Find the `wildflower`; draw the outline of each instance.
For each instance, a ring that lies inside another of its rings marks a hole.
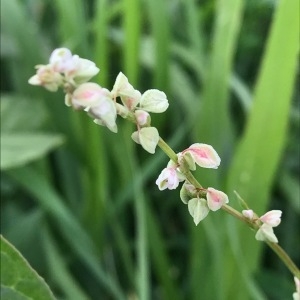
[[[73,64],[72,54],[70,50],[66,48],[57,48],[51,53],[50,57],[49,62],[53,67],[53,69],[57,72],[61,73],[65,73],[66,72],[74,67]]]
[[[58,90],[58,87],[62,85],[63,83],[63,78],[61,74],[57,72],[53,69],[52,65],[48,64],[49,65],[37,65],[36,67],[37,71],[35,75],[33,76],[28,80],[29,84],[36,85],[44,86],[47,90],[54,92]]]
[[[278,243],[278,240],[275,234],[274,233],[272,226],[269,225],[264,223],[258,230],[256,233],[255,238],[260,241],[267,241],[275,243]]]
[[[193,218],[195,224],[198,225],[200,221],[204,219],[208,214],[209,213],[209,209],[207,205],[207,201],[205,199],[201,198],[194,198],[188,201],[188,208],[189,212]]]
[[[131,84],[129,82],[126,76],[121,72],[120,72],[117,77],[115,83],[111,92],[113,98],[116,99],[116,97],[120,97],[122,102],[130,111],[134,110],[137,105],[139,102],[141,97],[141,93],[137,90],[135,90]]]
[[[101,70],[97,67],[96,67],[95,63],[87,59],[80,58],[78,55],[73,55],[64,71],[65,76],[67,81],[71,83],[72,85],[77,86],[88,81],[100,71]]]
[[[106,89],[95,83],[89,83],[84,83],[77,88],[74,92],[72,96],[72,105],[76,108],[85,108],[89,115],[95,119],[94,121],[96,124],[108,127],[112,132],[117,132],[117,128],[116,121],[117,114],[115,104],[111,98],[110,92]],[[70,101],[67,98],[66,101]]]
[[[111,103],[112,101],[111,96],[109,91],[107,89],[103,88],[99,85],[98,84],[89,82],[90,83],[84,83],[79,86],[73,93],[72,98],[72,104],[86,108],[86,107],[95,106],[100,103],[103,98],[110,99]]]
[[[219,156],[212,146],[206,144],[196,143],[195,143],[181,153],[181,157],[184,157],[188,165],[191,170],[195,170],[196,168],[196,164],[204,168],[213,168],[217,169],[220,164],[221,160]]]
[[[223,192],[210,187],[208,188],[207,189],[207,204],[210,210],[215,211],[219,209],[225,204],[229,202],[228,196]]]
[[[170,161],[167,166],[168,167],[164,168],[156,181],[156,183],[160,191],[161,190],[170,189],[170,190],[175,189],[176,189],[181,181],[185,180],[185,178],[183,174],[177,169],[177,165],[172,161]]]
[[[281,220],[282,211],[278,210],[273,210],[268,212],[259,218],[262,222],[271,226],[272,227],[276,227],[280,224]]]
[[[131,136],[134,141],[139,144],[147,151],[152,154],[156,153],[155,152],[155,149],[158,143],[159,139],[159,134],[156,128],[154,127],[143,127],[145,128],[140,128],[139,130],[134,132]]]

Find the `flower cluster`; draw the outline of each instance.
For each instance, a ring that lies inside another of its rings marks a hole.
[[[116,120],[118,115],[124,118],[128,118],[136,124],[137,130],[131,135],[132,139],[150,153],[154,153],[159,140],[159,134],[156,128],[151,126],[151,118],[149,112],[156,113],[162,113],[168,108],[169,104],[166,95],[161,91],[155,89],[151,89],[142,94],[131,85],[124,74],[120,72],[111,91],[97,84],[88,81],[100,71],[92,61],[81,58],[77,55],[73,55],[69,49],[65,48],[58,48],[52,52],[48,65],[36,65],[37,73],[28,80],[30,84],[43,86],[50,91],[57,91],[60,86],[65,90],[65,104],[79,110],[83,110],[87,112],[89,116],[93,118],[95,123],[99,125],[105,126],[113,132],[117,132],[117,127]],[[121,103],[116,102],[119,96]]]
[[[254,210],[249,209],[247,210],[243,210],[242,213],[248,220],[255,222],[259,222],[259,228],[256,233],[255,238],[260,241],[270,241],[268,242],[278,243],[278,240],[275,234],[274,235],[273,227],[277,227],[281,222],[281,218],[282,212],[281,210],[273,210],[269,211],[262,216],[258,218],[253,211]]]
[[[191,171],[195,170],[196,166],[215,169],[219,167],[221,160],[219,156],[212,146],[201,143],[196,143],[176,155],[172,149],[164,149],[164,144],[168,147],[160,137],[157,129],[151,126],[151,118],[150,113],[162,113],[166,111],[169,105],[166,95],[161,91],[154,89],[148,90],[142,94],[131,85],[125,75],[120,71],[111,90],[102,87],[98,84],[88,81],[100,71],[94,62],[72,54],[68,48],[58,48],[52,52],[47,65],[36,65],[36,74],[29,79],[29,84],[42,86],[53,93],[62,87],[65,93],[65,104],[77,110],[83,110],[92,118],[96,124],[104,126],[113,132],[118,132],[116,120],[118,115],[136,124],[137,130],[132,133],[131,138],[148,152],[153,154],[158,144],[171,159],[156,180],[159,190],[175,189],[183,182],[180,192],[180,197],[183,203],[187,205],[188,210],[196,225],[207,216],[210,211],[216,211],[222,208],[241,219],[241,214],[225,205],[230,201],[225,193],[212,187],[203,188],[192,175]],[[257,230],[255,239],[268,242],[279,243],[272,229],[280,224],[282,212],[278,210],[272,210],[259,217],[248,207],[244,200],[240,199],[246,209],[242,211],[243,220]],[[293,295],[294,300],[300,300],[300,281],[295,276],[296,291]]]
[[[171,160],[168,164],[166,168],[163,169],[156,182],[160,190],[169,189],[176,189],[181,181],[185,181],[180,192],[180,197],[184,204],[188,204],[188,209],[196,225],[207,216],[210,210],[215,211],[221,208],[225,204],[229,202],[228,198],[226,194],[211,187],[205,189],[196,187],[190,183],[184,174],[185,164],[189,170],[195,170],[197,165],[204,168],[212,168],[216,169],[220,164],[221,160],[217,153],[212,146],[205,144],[197,143],[177,154],[177,163]]]

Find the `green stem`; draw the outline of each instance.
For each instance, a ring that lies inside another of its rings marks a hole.
[[[192,174],[189,169],[185,161],[184,159],[180,166],[180,171],[184,174],[188,181],[192,184],[197,188],[202,188],[201,184],[200,184]],[[159,140],[158,145],[165,153],[168,157],[176,163],[178,163],[178,159],[177,155],[169,145],[160,137]]]
[[[289,256],[277,243],[273,243],[266,241],[266,243],[277,255],[290,271],[294,276],[300,279],[300,271]],[[245,217],[238,211],[228,205],[224,204],[222,207],[223,210],[246,224],[253,229],[258,230],[260,226],[257,223],[253,222]],[[202,188],[201,184],[197,180],[192,174],[189,169],[184,159],[182,164],[181,162],[180,168],[181,172],[185,175],[186,179],[197,188]],[[176,163],[178,163],[178,159],[177,155],[169,145],[160,137],[158,145],[165,153],[168,157]]]
[[[266,242],[271,249],[273,250],[286,266],[294,276],[300,279],[300,271],[298,268],[289,256],[285,251],[280,245],[276,243]]]

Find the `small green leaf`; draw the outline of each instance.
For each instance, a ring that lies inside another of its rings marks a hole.
[[[1,299],[4,300],[9,299],[20,300],[27,299],[38,300],[42,300],[55,299],[51,291],[43,279],[32,269],[28,263],[16,249],[6,240],[5,240],[1,234]]]
[[[50,151],[55,148],[62,144],[63,140],[62,135],[53,134],[31,133],[10,133],[12,134],[3,133],[1,136],[1,162],[0,166],[2,170],[20,166],[42,157]]]

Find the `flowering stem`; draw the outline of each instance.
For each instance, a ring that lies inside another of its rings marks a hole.
[[[294,276],[300,279],[300,271],[294,263],[286,252],[276,243],[266,241],[266,243],[277,255],[290,271]],[[250,220],[244,216],[240,212],[228,205],[224,204],[222,207],[223,210],[246,224],[250,227],[255,230],[259,229],[260,225]],[[184,160],[180,167],[181,172],[185,175],[186,179],[197,188],[202,188],[201,184],[197,180],[192,174]],[[176,163],[178,163],[178,158],[176,154],[170,146],[160,137],[158,145],[165,153],[168,157]]]
[[[177,155],[169,145],[160,137],[159,140],[158,145],[165,153],[168,157],[176,163],[178,163],[178,159]],[[200,184],[192,174],[189,169],[184,160],[183,162],[180,167],[181,167],[180,170],[185,176],[187,180],[197,188],[202,188],[201,184]]]
[[[273,250],[286,266],[294,276],[300,279],[300,271],[296,265],[294,263],[289,256],[279,244],[270,242],[267,241],[268,246]]]

